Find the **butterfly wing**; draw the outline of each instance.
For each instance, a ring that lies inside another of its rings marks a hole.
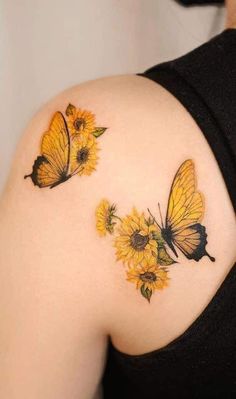
[[[41,146],[41,155],[34,162],[32,174],[24,177],[31,177],[33,183],[41,188],[46,187],[54,187],[68,179],[69,160],[70,152],[70,139],[66,123],[64,117],[60,112],[56,112],[52,119],[49,129],[43,136]]]
[[[179,233],[177,237],[173,239],[174,243],[182,252],[188,259],[195,259],[193,260],[198,261],[205,255],[209,257],[211,261],[215,262],[215,258],[209,255],[205,249],[207,242],[207,237],[206,230],[205,226],[198,223],[184,229]]]
[[[204,201],[203,196],[196,188],[196,177],[194,168],[194,164],[192,160],[186,160],[179,168],[175,176],[171,187],[168,204],[166,219],[166,225],[163,232],[163,237],[177,256],[174,245],[188,258],[198,261],[202,256],[207,255],[209,256],[205,249],[207,242],[207,236],[205,227],[200,224],[204,214]]]
[[[177,233],[184,228],[201,221],[204,213],[204,204],[203,197],[201,193],[196,191],[196,180],[193,161],[191,160],[187,160],[181,165],[176,174],[171,188],[169,198],[166,219],[166,227],[170,228],[173,234]]]

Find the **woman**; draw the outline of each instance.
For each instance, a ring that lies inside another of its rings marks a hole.
[[[86,83],[62,93],[37,114],[24,134],[17,150],[8,183],[1,200],[0,216],[1,314],[1,399],[91,398],[99,396],[102,377],[105,398],[156,398],[161,397],[198,398],[234,398],[236,393],[236,318],[235,219],[235,134],[234,129],[236,94],[236,5],[234,0],[228,0],[226,29],[211,41],[180,59],[154,67],[141,76],[125,76],[108,78]]]

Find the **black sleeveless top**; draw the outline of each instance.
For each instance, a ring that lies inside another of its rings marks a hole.
[[[169,344],[162,348],[143,355],[133,356],[119,352],[110,342],[108,353],[107,363],[103,380],[104,395],[105,399],[165,399],[169,398],[186,399],[218,398],[225,399],[236,399],[236,263],[230,271],[215,295],[203,312],[183,334]],[[200,127],[212,150],[218,163],[226,184],[234,209],[236,209],[236,29],[226,29],[211,40],[183,56],[174,60],[162,63],[148,70],[142,75],[160,84],[173,94],[187,109]]]

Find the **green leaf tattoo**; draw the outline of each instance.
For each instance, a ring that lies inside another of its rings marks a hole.
[[[107,129],[108,128],[102,127],[96,127],[94,131],[92,132],[93,136],[97,138],[101,136]]]
[[[140,291],[143,297],[148,300],[149,303],[152,295],[152,290],[151,290],[148,288],[146,287],[145,289],[145,284],[143,284],[140,289]]]

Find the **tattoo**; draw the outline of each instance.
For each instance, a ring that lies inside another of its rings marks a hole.
[[[108,129],[104,127],[97,127],[95,123],[95,116],[90,111],[86,111],[69,104],[65,112],[65,118],[60,111],[55,113],[52,119],[48,131],[43,136],[41,144],[41,155],[37,157],[34,163],[32,173],[28,175],[24,176],[24,178],[30,177],[35,185],[41,188],[48,187],[52,188],[66,181],[76,174],[80,176],[85,175],[90,175],[96,168],[98,158],[97,154],[98,150],[97,139]]]
[[[209,255],[206,250],[207,239],[206,228],[200,223],[204,215],[204,205],[203,196],[200,192],[196,190],[196,177],[194,168],[194,164],[192,160],[186,160],[179,168],[174,178],[170,191],[167,208],[165,223],[163,222],[160,210],[160,205],[158,204],[161,220],[161,224],[158,223],[156,218],[149,208],[146,213],[138,211],[134,208],[130,214],[122,218],[116,215],[117,209],[115,205],[112,205],[105,199],[101,201],[96,210],[96,227],[100,236],[104,236],[108,233],[114,235],[114,245],[116,249],[116,256],[117,260],[122,262],[126,268],[127,278],[129,282],[135,283],[141,294],[149,302],[154,292],[167,287],[170,279],[168,275],[169,269],[172,265],[177,263],[176,259],[178,256],[177,250],[180,250],[187,258],[198,262],[204,256],[208,256],[213,263],[216,259]],[[168,254],[171,249],[173,255]]]

